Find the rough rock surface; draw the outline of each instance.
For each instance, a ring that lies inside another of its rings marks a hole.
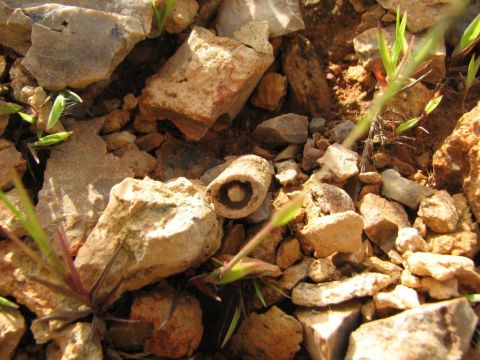
[[[319,259],[315,259],[311,264],[309,268],[309,278],[316,283],[328,281],[337,280],[340,278],[341,274],[337,269],[333,263],[329,258],[321,258]]]
[[[416,291],[410,288],[403,285],[397,285],[394,289],[390,291],[380,292],[374,295],[373,299],[376,309],[381,310],[381,309],[390,308],[403,310],[410,309],[415,307],[420,306],[420,303],[418,295]]]
[[[198,346],[203,335],[202,312],[199,303],[196,298],[188,294],[182,294],[180,300],[175,304],[173,314],[169,315],[172,304],[178,295],[176,291],[167,285],[161,287],[151,292],[143,293],[135,297],[132,305],[130,318],[133,320],[138,320],[152,324],[153,328],[153,335],[145,341],[144,348],[144,352],[150,352],[159,357],[176,358],[182,358],[191,356]]]
[[[273,47],[268,39],[271,31],[270,26],[267,21],[251,21],[239,28],[234,32],[234,39],[235,39],[257,51],[258,53],[273,54]]]
[[[48,160],[42,189],[39,193],[39,201],[36,207],[39,218],[49,237],[53,242],[53,247],[57,246],[57,242],[53,240],[59,226],[64,228],[71,252],[75,254],[84,242],[108,203],[110,188],[125,178],[134,174],[119,158],[107,153],[106,144],[98,134],[105,118],[101,117],[86,122],[64,121],[66,127],[73,132],[69,140],[57,146]]]
[[[0,201],[0,226],[4,227],[12,232],[19,237],[26,235],[26,232],[22,224],[10,210],[6,206],[3,202]],[[13,189],[8,192],[5,195],[14,206],[23,211],[23,209],[17,189]]]
[[[401,313],[394,316],[364,324],[351,334],[346,360],[359,359],[383,359],[386,353],[395,354],[396,359],[446,359],[450,360],[459,359],[468,351],[473,333],[476,327],[478,319],[466,298],[425,305]]]
[[[290,237],[283,240],[279,245],[276,254],[276,259],[275,263],[283,270],[288,268],[294,264],[298,261],[302,259],[302,255],[300,245],[298,240],[294,237]]]
[[[297,311],[295,315],[302,324],[304,329],[304,340],[306,349],[313,360],[332,360],[343,359],[346,351],[349,336],[351,331],[357,327],[360,321],[360,303],[353,302],[330,307],[327,309],[320,310],[302,309]]]
[[[15,309],[0,306],[0,359],[10,359],[24,333],[26,329],[25,321],[23,317],[19,311]]]
[[[425,240],[418,234],[418,230],[410,227],[407,227],[399,229],[397,237],[395,241],[395,245],[398,251],[403,254],[408,251],[413,251],[411,252],[420,251],[429,251],[429,247]]]
[[[306,142],[308,135],[308,117],[291,113],[287,113],[264,121],[253,131],[252,136],[253,138],[262,143],[269,146],[275,146],[293,144],[300,144]]]
[[[271,111],[275,111],[278,110],[284,97],[285,97],[287,90],[287,78],[279,73],[272,72],[268,72],[263,76],[258,85],[251,99],[251,103],[256,107]]]
[[[14,168],[21,177],[26,168],[26,163],[21,154],[12,146],[7,147],[7,148],[0,150],[0,190],[4,191],[9,189],[13,187],[13,183],[11,177],[11,173]]]
[[[355,209],[353,201],[345,190],[337,186],[324,183],[313,183],[306,182],[303,187],[307,190],[303,204],[307,218],[307,221],[312,221],[318,217],[348,211],[354,211]]]
[[[276,162],[275,165],[276,173],[275,177],[279,182],[283,186],[296,186],[300,185],[308,179],[308,176],[304,174],[300,168],[299,164],[292,160],[284,160],[286,161]]]
[[[233,120],[245,103],[269,65],[273,62],[273,54],[261,54],[233,39],[218,37],[206,29],[196,26],[192,31],[188,39],[156,74],[148,80],[139,101],[141,113],[149,121],[170,119],[189,139],[200,140],[220,116],[227,116],[229,120]]]
[[[426,225],[433,231],[439,233],[447,233],[455,230],[459,221],[459,216],[457,212],[454,200],[447,191],[443,190],[437,192],[430,197],[425,198],[421,201],[418,214],[423,220]]]
[[[165,24],[165,31],[172,33],[179,33],[185,30],[193,21],[197,14],[199,6],[196,0],[176,0],[173,4],[171,11],[169,15]]]
[[[382,172],[383,184],[382,195],[396,201],[413,209],[417,208],[423,198],[434,194],[434,191],[411,180],[404,178],[396,171],[392,169],[389,169]]]
[[[317,161],[321,167],[320,173],[315,174],[323,179],[338,182],[342,182],[359,173],[357,162],[359,157],[357,153],[350,150],[337,143],[336,143],[329,146],[323,156],[319,159]]]
[[[287,360],[292,360],[297,352],[300,350],[300,344],[303,340],[302,331],[302,325],[293,317],[286,314],[274,305],[270,310],[263,314],[251,313],[248,318],[243,321],[238,330],[231,340],[231,346],[234,352],[241,358],[247,360],[266,360],[270,359]]]
[[[458,286],[458,280],[455,278],[443,281],[438,281],[431,277],[423,277],[420,281],[421,285],[421,289],[428,292],[429,296],[435,299],[444,300],[460,296]]]
[[[110,196],[110,202],[75,259],[75,263],[85,287],[90,288],[99,274],[100,274],[119,246],[122,246],[99,292],[99,296],[115,289],[113,300],[126,290],[134,290],[168,276],[179,273],[206,260],[218,250],[222,234],[221,224],[211,207],[210,203],[205,194],[203,186],[191,182],[184,178],[180,178],[168,183],[162,183],[150,179],[138,180],[128,178],[113,187]]]
[[[347,301],[354,298],[374,295],[387,286],[393,281],[391,277],[383,274],[366,272],[356,275],[350,278],[346,278],[341,280],[317,284],[301,283],[293,289],[292,298],[292,302],[297,305],[308,306],[317,306],[322,307]]]

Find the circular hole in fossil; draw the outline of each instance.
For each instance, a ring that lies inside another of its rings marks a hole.
[[[219,198],[220,202],[229,207],[233,209],[239,209],[247,205],[251,198],[253,193],[252,187],[250,183],[237,181],[233,181],[226,184],[222,185],[219,192]]]

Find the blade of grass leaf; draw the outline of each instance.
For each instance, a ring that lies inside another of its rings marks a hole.
[[[387,76],[391,79],[393,78],[394,70],[390,53],[383,31],[380,25],[377,27],[378,35],[378,43],[381,59],[385,69]]]
[[[428,115],[434,111],[442,101],[443,97],[444,96],[440,95],[429,100],[429,101],[425,107],[424,111],[426,115]]]
[[[156,5],[155,0],[152,0],[152,6],[157,25],[157,28],[160,33],[162,33],[164,28],[165,24],[174,4],[175,0],[166,0],[166,2],[160,11]]]
[[[4,306],[17,309],[19,308],[19,306],[13,302],[5,298],[0,296],[0,306]]]
[[[406,121],[398,126],[396,127],[395,131],[397,135],[398,135],[409,130],[419,123],[419,122],[421,119],[421,117],[417,117]]]
[[[66,99],[64,95],[60,93],[61,94],[58,94],[54,101],[53,105],[48,117],[47,124],[47,130],[50,129],[57,123],[65,109],[66,103]]]
[[[468,91],[472,86],[477,73],[480,67],[480,57],[477,59],[475,59],[475,54],[473,54],[470,60],[467,71],[467,75],[465,83],[467,90]]]
[[[45,147],[52,146],[69,138],[73,132],[69,131],[65,132],[61,132],[49,135],[42,137],[37,141],[33,143],[34,148],[35,147]]]
[[[480,294],[468,294],[464,296],[470,301],[476,302],[480,302]]]
[[[241,307],[239,303],[236,308],[231,321],[224,339],[221,345],[221,349],[222,348],[226,345],[233,334],[236,328],[239,321],[241,312]]]
[[[273,226],[278,228],[282,226],[287,225],[297,214],[301,207],[302,207],[305,195],[301,193],[294,198],[279,209],[272,217],[272,222]]]
[[[14,103],[4,102],[0,101],[0,116],[13,114],[17,113],[23,109],[24,108],[20,105]]]
[[[263,295],[262,288],[261,280],[257,279],[253,279],[254,286],[256,295],[257,297],[265,308],[267,307],[267,305],[265,299]]]
[[[76,102],[81,103],[83,103],[83,101],[81,97],[77,94],[71,90],[67,89],[66,89],[61,92],[66,98],[69,98]]]
[[[470,45],[476,41],[480,35],[480,13],[472,21],[463,33],[459,41],[452,54],[452,57],[457,55],[464,51]]]
[[[402,18],[401,17],[399,8],[397,8],[396,22],[395,35],[395,39],[392,48],[392,52],[391,59],[393,68],[397,67],[399,57],[402,51],[405,50],[406,39],[405,38],[405,32],[407,21],[407,16],[406,12]]]
[[[23,112],[18,112],[19,116],[25,121],[33,125],[34,124],[36,123],[36,118],[34,116],[27,114]]]

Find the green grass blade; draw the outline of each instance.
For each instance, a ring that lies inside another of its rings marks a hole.
[[[480,13],[473,20],[465,30],[460,39],[452,54],[452,57],[459,54],[477,40],[480,35]]]
[[[23,112],[18,112],[19,116],[25,121],[33,125],[34,124],[36,123],[36,118],[34,116],[27,114]]]
[[[416,117],[404,122],[405,123],[400,124],[395,130],[396,134],[398,135],[409,130],[415,126],[417,125],[421,118],[420,117]]]
[[[228,329],[224,339],[221,345],[221,349],[222,348],[226,345],[233,334],[238,324],[240,317],[241,311],[241,307],[239,303],[236,308]]]
[[[261,281],[258,279],[253,279],[254,286],[256,295],[257,297],[265,308],[267,307],[267,305],[264,296],[263,297],[262,286]]]
[[[0,101],[0,116],[13,114],[16,113],[17,113],[23,109],[24,108],[20,105],[13,103],[6,102]]]
[[[37,141],[33,143],[34,148],[35,147],[46,147],[55,145],[69,138],[73,132],[69,131],[65,132],[61,132],[49,135],[42,137]]]
[[[4,306],[17,309],[19,308],[19,306],[13,302],[5,298],[0,296],[0,306]]]
[[[211,274],[211,278],[214,283],[218,285],[224,285],[240,280],[253,272],[257,266],[255,263],[243,263],[240,261],[239,263],[235,264],[232,268],[227,271],[220,277],[221,271],[222,273],[222,268],[215,269]]]
[[[71,90],[67,89],[66,89],[61,92],[61,94],[66,98],[68,98],[75,102],[79,103],[83,103],[83,101],[81,97],[77,94]]]
[[[476,302],[480,302],[480,294],[468,294],[464,296],[470,301]]]
[[[475,54],[473,54],[470,60],[467,71],[467,75],[465,83],[467,91],[472,87],[475,78],[480,66],[480,57],[477,59],[475,59]]]
[[[429,100],[429,101],[425,107],[424,111],[426,115],[428,115],[434,111],[442,101],[443,97],[444,96],[440,95]]]
[[[383,31],[380,26],[379,28],[378,26],[378,44],[382,62],[384,66],[387,76],[391,79],[389,80],[393,79],[394,69],[390,53]]]
[[[60,93],[55,99],[47,121],[47,130],[52,128],[58,121],[63,113],[65,109],[66,103],[66,99],[64,95]]]
[[[391,54],[392,67],[395,69],[397,66],[400,55],[402,51],[405,51],[408,46],[405,37],[405,33],[407,21],[407,14],[406,12],[402,18],[401,17],[399,8],[397,8],[396,26],[395,33],[395,39],[394,43],[392,47],[392,56]]]
[[[272,217],[272,223],[274,227],[281,227],[288,224],[298,213],[303,204],[304,194],[302,193],[287,203],[278,210]]]
[[[158,9],[155,3],[155,0],[152,0],[152,7],[156,21],[158,31],[161,33],[163,32],[163,29],[170,13],[173,7],[175,0],[167,0],[165,4],[161,10]]]

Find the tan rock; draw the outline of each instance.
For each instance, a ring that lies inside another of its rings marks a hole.
[[[455,231],[467,231],[476,232],[478,228],[478,224],[472,219],[472,214],[468,205],[468,202],[465,196],[461,193],[452,195],[459,218],[459,223]]]
[[[314,259],[306,256],[301,262],[286,269],[278,280],[277,282],[280,289],[285,292],[290,293],[292,289],[302,281],[307,280],[309,273],[309,269]]]
[[[118,155],[124,164],[126,164],[133,172],[135,177],[142,178],[150,174],[155,168],[157,164],[157,159],[153,156],[148,153],[149,152],[139,150],[135,144],[131,144],[123,149],[120,149],[120,153]]]
[[[293,237],[288,237],[290,238],[285,239],[279,244],[276,255],[276,259],[275,263],[283,270],[288,268],[294,264],[298,261],[302,259],[303,255],[302,256],[300,245],[297,239]]]
[[[305,142],[308,136],[308,117],[297,114],[288,113],[263,121],[251,134],[254,139],[268,146],[276,147],[274,146],[293,144],[301,144]]]
[[[107,115],[106,116],[101,130],[102,134],[107,134],[120,131],[127,123],[130,119],[130,112],[125,110],[121,110],[117,109],[118,110],[114,110]]]
[[[353,277],[331,282],[317,284],[301,283],[294,288],[292,294],[292,302],[297,305],[308,306],[316,306],[321,307],[341,303],[354,298],[374,295],[387,286],[392,282],[392,278],[386,275],[377,273],[367,273],[356,274]]]
[[[122,109],[127,111],[131,111],[135,109],[136,108],[138,104],[138,100],[133,93],[128,93],[128,94],[124,96],[123,100]]]
[[[337,269],[333,263],[329,258],[322,258],[316,259],[311,263],[309,270],[309,278],[316,283],[319,283],[328,281],[339,280],[341,276],[341,274]]]
[[[369,256],[363,261],[363,265],[365,265],[369,271],[376,272],[388,275],[394,279],[398,279],[401,275],[402,271],[401,267],[389,261],[381,260],[380,258],[373,256]]]
[[[261,77],[273,60],[273,55],[261,54],[235,40],[216,36],[204,28],[194,27],[188,39],[156,74],[148,80],[140,98],[140,111],[145,118],[151,120],[162,120],[169,119],[189,138],[196,140],[201,139],[220,116],[224,115],[233,120],[245,103]]]
[[[398,251],[403,254],[408,251],[413,251],[411,252],[420,251],[429,251],[430,248],[426,241],[420,236],[415,228],[408,227],[404,227],[399,229],[397,237],[395,241],[395,245]]]
[[[358,174],[358,177],[361,182],[365,184],[382,184],[382,175],[377,172],[371,171],[373,172],[363,172]]]
[[[419,299],[417,292],[409,287],[402,285],[397,285],[393,290],[386,292],[380,292],[374,295],[373,299],[376,309],[380,310],[383,309],[396,309],[403,310],[410,309],[421,305]]]
[[[274,111],[278,110],[281,105],[281,103],[285,96],[287,91],[287,78],[280,74],[272,72],[268,72],[263,76],[258,85],[251,99],[251,103],[256,107],[270,111]]]
[[[14,233],[17,237],[22,237],[27,234],[22,224],[5,204],[3,201],[0,201],[0,226],[5,228]],[[24,211],[17,189],[13,189],[5,193],[6,196],[9,200],[14,206],[22,211]]]
[[[243,321],[238,330],[231,340],[231,346],[235,354],[241,358],[247,360],[265,360],[269,359],[288,360],[292,360],[297,352],[300,350],[300,344],[303,340],[302,331],[302,325],[293,317],[286,314],[274,305],[270,310],[263,314],[251,313],[248,318]]]
[[[159,133],[155,131],[137,138],[135,142],[135,143],[138,147],[140,150],[149,152],[159,147],[164,142],[166,138],[164,134]]]
[[[407,270],[403,270],[401,274],[400,281],[401,284],[408,287],[415,289],[417,289],[421,287],[421,282],[419,277],[414,276],[411,272]]]
[[[20,311],[2,306],[0,306],[0,358],[8,360],[12,358],[13,354],[23,335],[25,333],[26,327],[25,321]]]
[[[165,30],[169,33],[179,33],[187,29],[190,24],[192,23],[198,12],[199,6],[196,0],[176,0],[173,4],[171,11],[169,15],[165,24]]]
[[[447,233],[455,230],[459,221],[459,217],[455,205],[453,198],[446,191],[442,190],[437,192],[430,197],[424,198],[421,202],[418,214],[432,231],[439,233]]]
[[[151,337],[145,340],[144,349],[145,352],[150,352],[159,357],[180,358],[191,356],[195,351],[200,343],[203,334],[202,311],[198,300],[190,294],[183,293],[177,303],[177,292],[167,285],[161,287],[149,292],[142,292],[134,298],[131,310],[130,318],[133,320],[138,320],[152,324],[153,330]],[[173,313],[170,314],[172,305],[174,308]]]
[[[13,187],[12,177],[11,179],[12,170],[16,170],[20,177],[21,177],[26,169],[26,162],[20,153],[12,145],[0,151],[0,189],[4,191],[9,189]]]
[[[289,186],[300,185],[308,179],[308,176],[304,174],[300,168],[299,164],[292,160],[287,160],[283,161],[274,163],[276,169],[276,173],[275,178],[279,181],[282,186]]]
[[[455,277],[448,280],[442,281],[438,281],[431,277],[423,277],[421,280],[421,286],[422,290],[427,291],[430,297],[440,300],[444,300],[460,296],[458,289],[458,281]]]
[[[448,234],[430,234],[427,238],[433,253],[442,254],[446,254],[462,256],[473,258],[477,252],[479,247],[477,233],[469,231],[458,231]]]
[[[382,172],[383,184],[382,195],[392,200],[396,201],[413,209],[417,209],[418,206],[423,198],[433,195],[434,191],[413,181],[402,177],[399,173],[392,169],[389,169]]]
[[[100,297],[115,290],[110,299],[115,299],[125,291],[137,289],[171,275],[182,272],[190,267],[197,266],[215,253],[220,246],[222,228],[201,185],[193,183],[182,177],[166,184],[149,179],[139,180],[128,178],[112,188],[109,204],[75,259],[75,264],[86,287],[91,287],[97,277],[103,270],[119,246],[122,246],[98,293]]]
[[[285,226],[280,228],[276,228],[270,232],[269,236],[264,239],[259,246],[256,247],[253,251],[251,256],[254,258],[259,259],[266,262],[271,264],[275,263],[276,255],[276,250],[279,243],[283,240],[285,233]],[[257,226],[254,231],[250,234],[249,239],[254,236],[255,236],[257,232],[261,230],[262,226]]]
[[[233,34],[233,38],[261,53],[269,54],[273,54],[273,47],[268,40],[271,31],[269,23],[266,21],[250,21],[238,28]]]
[[[390,154],[382,152],[378,152],[372,156],[372,161],[376,169],[382,169],[387,167],[396,169],[402,176],[408,177],[414,174],[415,170],[414,166],[399,159],[395,157]]]
[[[69,140],[55,147],[58,151],[53,151],[47,163],[43,186],[39,193],[39,201],[36,207],[37,213],[41,222],[53,244],[54,248],[58,248],[58,244],[54,239],[58,226],[62,226],[65,231],[71,252],[75,254],[83,243],[101,215],[108,202],[110,188],[125,178],[134,174],[119,158],[107,153],[106,144],[98,134],[103,123],[104,119],[100,117],[87,121],[76,122],[72,120],[64,121],[65,126],[73,133]]]
[[[145,119],[141,113],[138,113],[135,117],[134,121],[133,122],[133,129],[138,132],[141,133],[151,133],[157,131],[157,125],[156,121],[149,121]]]
[[[122,132],[117,132],[106,135],[102,137],[106,144],[108,152],[109,151],[111,151],[119,149],[126,146],[130,144],[134,144],[136,139],[136,136],[127,131],[120,131]]]
[[[342,182],[355,175],[358,174],[359,170],[357,165],[358,159],[358,154],[346,148],[339,144],[336,143],[329,146],[323,156],[317,160],[321,168],[320,173],[316,174],[322,179],[337,182]]]
[[[295,315],[302,324],[304,329],[304,340],[306,349],[313,360],[329,360],[342,359],[345,354],[348,342],[348,338],[352,330],[354,330],[360,321],[360,303],[356,302],[333,306],[323,310],[309,309],[302,309],[297,311]]]
[[[303,204],[307,218],[307,222],[314,221],[315,218],[327,215],[349,211],[354,211],[355,209],[354,204],[347,192],[338,186],[322,183],[312,182],[310,180],[304,184],[304,188],[306,191],[305,198]]]

